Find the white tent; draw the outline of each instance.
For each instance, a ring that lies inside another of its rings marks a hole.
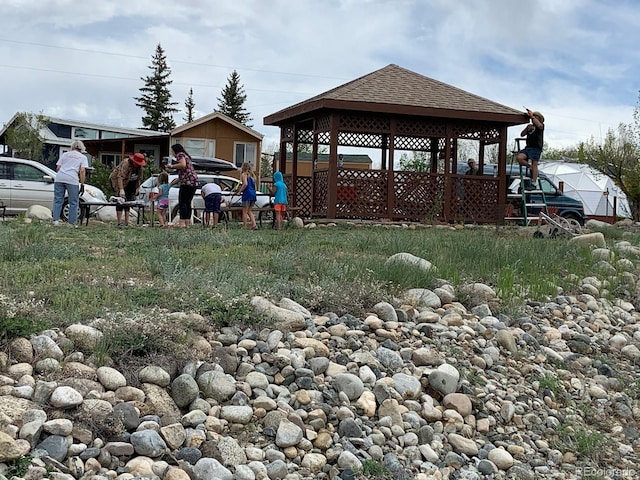
[[[613,216],[614,197],[617,198],[617,216],[630,217],[630,211],[626,196],[613,182],[608,176],[584,164],[554,160],[541,162],[538,168],[557,185],[564,183],[563,191],[567,196],[583,201],[586,216]]]

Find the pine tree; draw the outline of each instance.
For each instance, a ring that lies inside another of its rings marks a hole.
[[[240,83],[240,78],[238,73],[234,70],[228,78],[228,82],[222,91],[222,98],[218,97],[218,111],[239,122],[249,127],[252,127],[247,123],[252,120],[249,114],[244,107],[247,96],[244,92],[244,88]]]
[[[193,121],[194,120],[194,116],[195,103],[193,99],[193,89],[191,88],[188,95],[186,102],[185,100],[186,117],[183,117],[184,121],[188,123]]]
[[[152,70],[152,74],[146,77],[140,77],[146,84],[140,88],[141,96],[134,98],[136,105],[144,110],[145,114],[142,118],[143,128],[160,131],[168,132],[176,126],[172,114],[179,110],[176,108],[177,102],[171,102],[171,94],[169,90],[169,86],[172,82],[169,78],[171,70],[167,63],[165,52],[159,43],[152,58],[152,63],[148,68]]]

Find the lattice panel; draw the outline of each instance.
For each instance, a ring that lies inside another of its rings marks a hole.
[[[311,130],[305,129],[300,129],[302,130],[298,130],[298,142],[300,143],[307,144],[311,144],[313,141],[313,133]]]
[[[330,117],[328,116],[324,116],[322,117],[317,117],[316,120],[316,125],[315,127],[317,132],[324,131],[329,131],[330,129]]]
[[[495,128],[488,127],[484,125],[474,124],[466,123],[468,124],[459,124],[454,126],[453,133],[454,138],[477,140],[493,141],[500,138],[500,131]]]
[[[328,170],[323,170],[314,172],[313,193],[313,200],[314,210],[311,216],[326,217],[328,208],[328,191],[329,187],[328,182]]]
[[[498,212],[499,198],[499,181],[496,177],[474,178],[467,178],[464,176],[453,176],[450,185],[449,192],[452,197],[451,208],[448,217],[457,221],[462,221],[478,223],[489,223],[499,221],[496,217]]]
[[[401,136],[397,136],[394,140],[395,143],[394,148],[400,150],[425,151],[430,151],[432,142],[432,139],[429,137],[417,137]]]
[[[378,134],[347,132],[339,132],[338,137],[338,144],[344,146],[352,146],[361,147],[378,148],[382,148],[382,135]]]
[[[417,221],[430,221],[443,218],[444,214],[444,189],[445,179],[443,175],[413,172],[394,172],[394,178],[395,196],[393,214],[393,218]]]
[[[318,135],[318,144],[325,145],[329,145],[330,143],[330,132],[320,132]]]
[[[446,134],[446,125],[433,123],[418,119],[410,118],[398,118],[396,125],[396,132],[398,135],[428,137],[444,137]]]
[[[388,216],[387,212],[386,193],[388,172],[376,170],[357,170],[341,169],[338,173],[336,216],[342,218],[374,219]]]
[[[312,185],[312,181],[311,177],[298,177],[296,185],[296,194],[293,206],[302,208],[298,214],[302,217],[311,217]],[[290,178],[289,182],[291,182]]]
[[[281,141],[293,141],[294,139],[294,129],[293,125],[287,125],[281,127]]]
[[[339,130],[342,131],[364,132],[385,133],[390,132],[390,119],[385,117],[360,116],[350,115],[342,115],[339,119]]]

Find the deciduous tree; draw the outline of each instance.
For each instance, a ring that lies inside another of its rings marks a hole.
[[[140,79],[144,81],[144,86],[140,88],[141,95],[134,98],[136,105],[144,110],[145,114],[142,118],[143,128],[160,131],[168,132],[177,126],[176,125],[172,115],[179,110],[176,108],[177,102],[172,102],[169,87],[173,81],[169,79],[171,70],[167,63],[166,55],[160,44],[158,44],[154,53],[151,64],[148,68],[153,72],[149,75]]]
[[[40,134],[41,129],[47,126],[50,119],[42,114],[35,114],[26,112],[22,112],[17,115],[13,124],[5,131],[5,143],[12,149],[14,156],[39,161],[45,161],[44,140]]]

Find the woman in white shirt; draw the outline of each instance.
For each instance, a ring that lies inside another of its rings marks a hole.
[[[68,197],[69,209],[68,222],[70,226],[75,226],[77,222],[80,190],[84,187],[85,175],[88,164],[87,158],[82,152],[86,151],[85,147],[82,141],[77,140],[71,143],[71,150],[62,154],[56,164],[57,173],[54,185],[53,224],[58,226],[66,193]]]

